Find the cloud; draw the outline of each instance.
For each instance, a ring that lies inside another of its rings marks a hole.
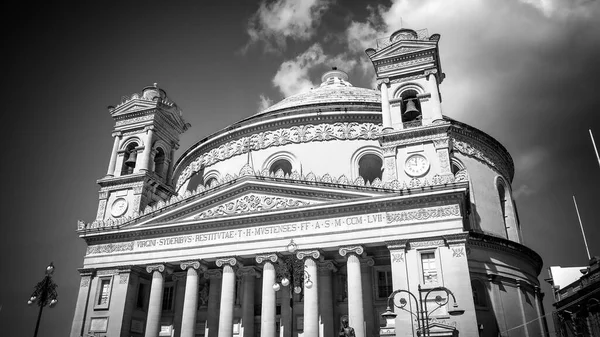
[[[310,75],[312,70],[319,67],[325,69],[325,65],[337,66],[341,70],[346,71],[355,67],[357,61],[345,52],[337,55],[329,55],[325,54],[322,47],[319,43],[315,43],[304,52],[291,60],[284,61],[280,66],[272,81],[273,85],[286,97],[302,92],[307,91],[320,85],[320,83],[315,83],[311,81]]]
[[[596,0],[520,0],[524,3],[530,5],[543,13],[547,17],[557,17],[563,19],[573,16],[578,17],[584,17],[589,18],[591,14],[586,8]]]
[[[273,104],[273,100],[263,94],[261,94],[259,98],[257,112],[259,112],[259,113],[265,110]]]
[[[276,53],[286,48],[288,38],[294,40],[307,41],[313,37],[324,13],[329,7],[331,0],[305,0],[301,1],[291,0],[277,0],[273,2],[264,0],[260,3],[258,11],[249,19],[247,30],[250,39],[241,52],[246,52],[250,46],[262,42],[265,51]]]
[[[518,186],[514,191],[513,189],[513,197],[516,199],[523,196],[523,197],[527,197],[532,195],[536,193],[538,191],[536,191],[525,184],[523,184]]]

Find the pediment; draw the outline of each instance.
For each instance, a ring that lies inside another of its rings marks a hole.
[[[138,99],[134,99],[121,105],[116,108],[112,113],[113,117],[114,117],[134,112],[155,108],[157,106],[154,102]]]
[[[373,62],[383,59],[421,52],[435,49],[435,44],[427,42],[424,44],[421,42],[404,43],[400,42],[402,43],[391,44],[379,50],[370,57]]]

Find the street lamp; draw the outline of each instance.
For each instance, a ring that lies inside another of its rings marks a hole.
[[[388,298],[386,311],[381,316],[385,319],[393,319],[398,315],[392,311],[391,303],[398,308],[408,312],[417,319],[417,335],[420,336],[422,331],[423,336],[430,336],[429,317],[434,311],[447,304],[451,295],[453,301],[453,305],[452,309],[448,311],[448,315],[455,316],[462,315],[465,311],[458,308],[455,296],[447,287],[436,287],[429,289],[422,289],[420,284],[418,287],[419,300],[411,291],[401,289],[393,291]],[[437,294],[434,299],[437,306],[433,310],[429,311],[427,305],[428,296],[433,292],[443,291],[447,294],[445,298]],[[409,301],[407,301],[403,296],[399,301],[400,305],[396,304],[394,301],[395,296],[401,293],[405,293],[409,295]],[[414,313],[410,310],[405,308],[409,302],[411,298],[414,300],[416,307],[416,313]],[[426,295],[423,297],[423,292]]]
[[[43,280],[37,283],[35,289],[27,303],[29,305],[33,304],[36,301],[40,308],[38,314],[34,336],[35,337],[37,336],[40,321],[43,309],[48,304],[52,309],[57,303],[57,299],[58,295],[56,289],[58,287],[52,280],[52,275],[55,267],[52,262],[46,267],[45,276]]]
[[[291,289],[293,285],[293,293],[298,294],[302,293],[302,286],[304,286],[308,289],[312,288],[313,284],[310,278],[310,275],[306,269],[303,261],[296,258],[294,255],[298,247],[292,239],[286,247],[287,252],[292,253],[289,255],[283,256],[280,260],[277,270],[276,281],[273,285],[274,291],[279,291],[282,287],[290,286]],[[290,305],[292,325],[290,329],[293,333],[293,322],[294,314],[293,316],[294,303],[293,294],[290,294]]]

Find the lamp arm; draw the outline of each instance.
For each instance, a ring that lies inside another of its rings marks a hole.
[[[432,310],[428,312],[426,312],[427,317],[428,316],[441,307],[445,305],[449,302],[449,297],[451,296],[453,300],[453,301],[456,305],[456,300],[455,296],[452,291],[445,287],[436,287],[427,291],[427,292],[424,298],[425,306],[426,306],[428,296],[429,296],[431,292],[438,291],[443,291],[446,293],[447,297],[445,301],[441,302],[436,301],[437,307]]]

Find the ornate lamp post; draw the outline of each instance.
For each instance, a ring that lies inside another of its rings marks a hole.
[[[310,278],[310,274],[305,270],[305,266],[303,261],[296,258],[294,254],[298,248],[296,243],[292,240],[286,247],[287,252],[291,253],[291,255],[287,255],[281,258],[277,271],[276,282],[273,286],[274,291],[279,291],[282,287],[290,286],[290,293],[293,288],[293,293],[298,294],[302,293],[303,285],[309,289],[314,285]],[[293,333],[293,311],[294,305],[293,294],[290,294],[290,299],[291,317],[292,325],[290,329]]]
[[[453,298],[453,309],[448,311],[448,315],[455,316],[462,315],[465,311],[458,308],[455,296],[452,291],[445,287],[436,287],[429,289],[422,289],[419,284],[418,289],[419,300],[411,291],[401,289],[393,291],[388,298],[388,301],[386,311],[382,315],[383,318],[388,319],[393,319],[398,315],[392,311],[391,303],[398,308],[408,312],[417,319],[417,336],[430,336],[429,316],[435,311],[448,303],[450,296]],[[429,312],[427,305],[428,296],[433,292],[438,292],[441,291],[447,293],[445,298],[437,294],[434,299],[437,306]],[[405,308],[411,298],[414,300],[416,308],[416,314],[410,310]],[[400,306],[394,302],[395,296],[401,293],[404,293],[410,296],[408,301],[403,296],[399,301]],[[423,292],[426,295],[423,297]]]
[[[43,280],[37,283],[31,297],[28,301],[28,305],[32,305],[36,301],[40,308],[37,319],[36,328],[35,327],[34,337],[36,337],[38,332],[39,326],[40,321],[43,309],[47,305],[53,308],[56,304],[58,295],[56,289],[58,287],[52,280],[52,275],[54,270],[54,266],[52,262],[47,267],[45,273],[46,274]]]

